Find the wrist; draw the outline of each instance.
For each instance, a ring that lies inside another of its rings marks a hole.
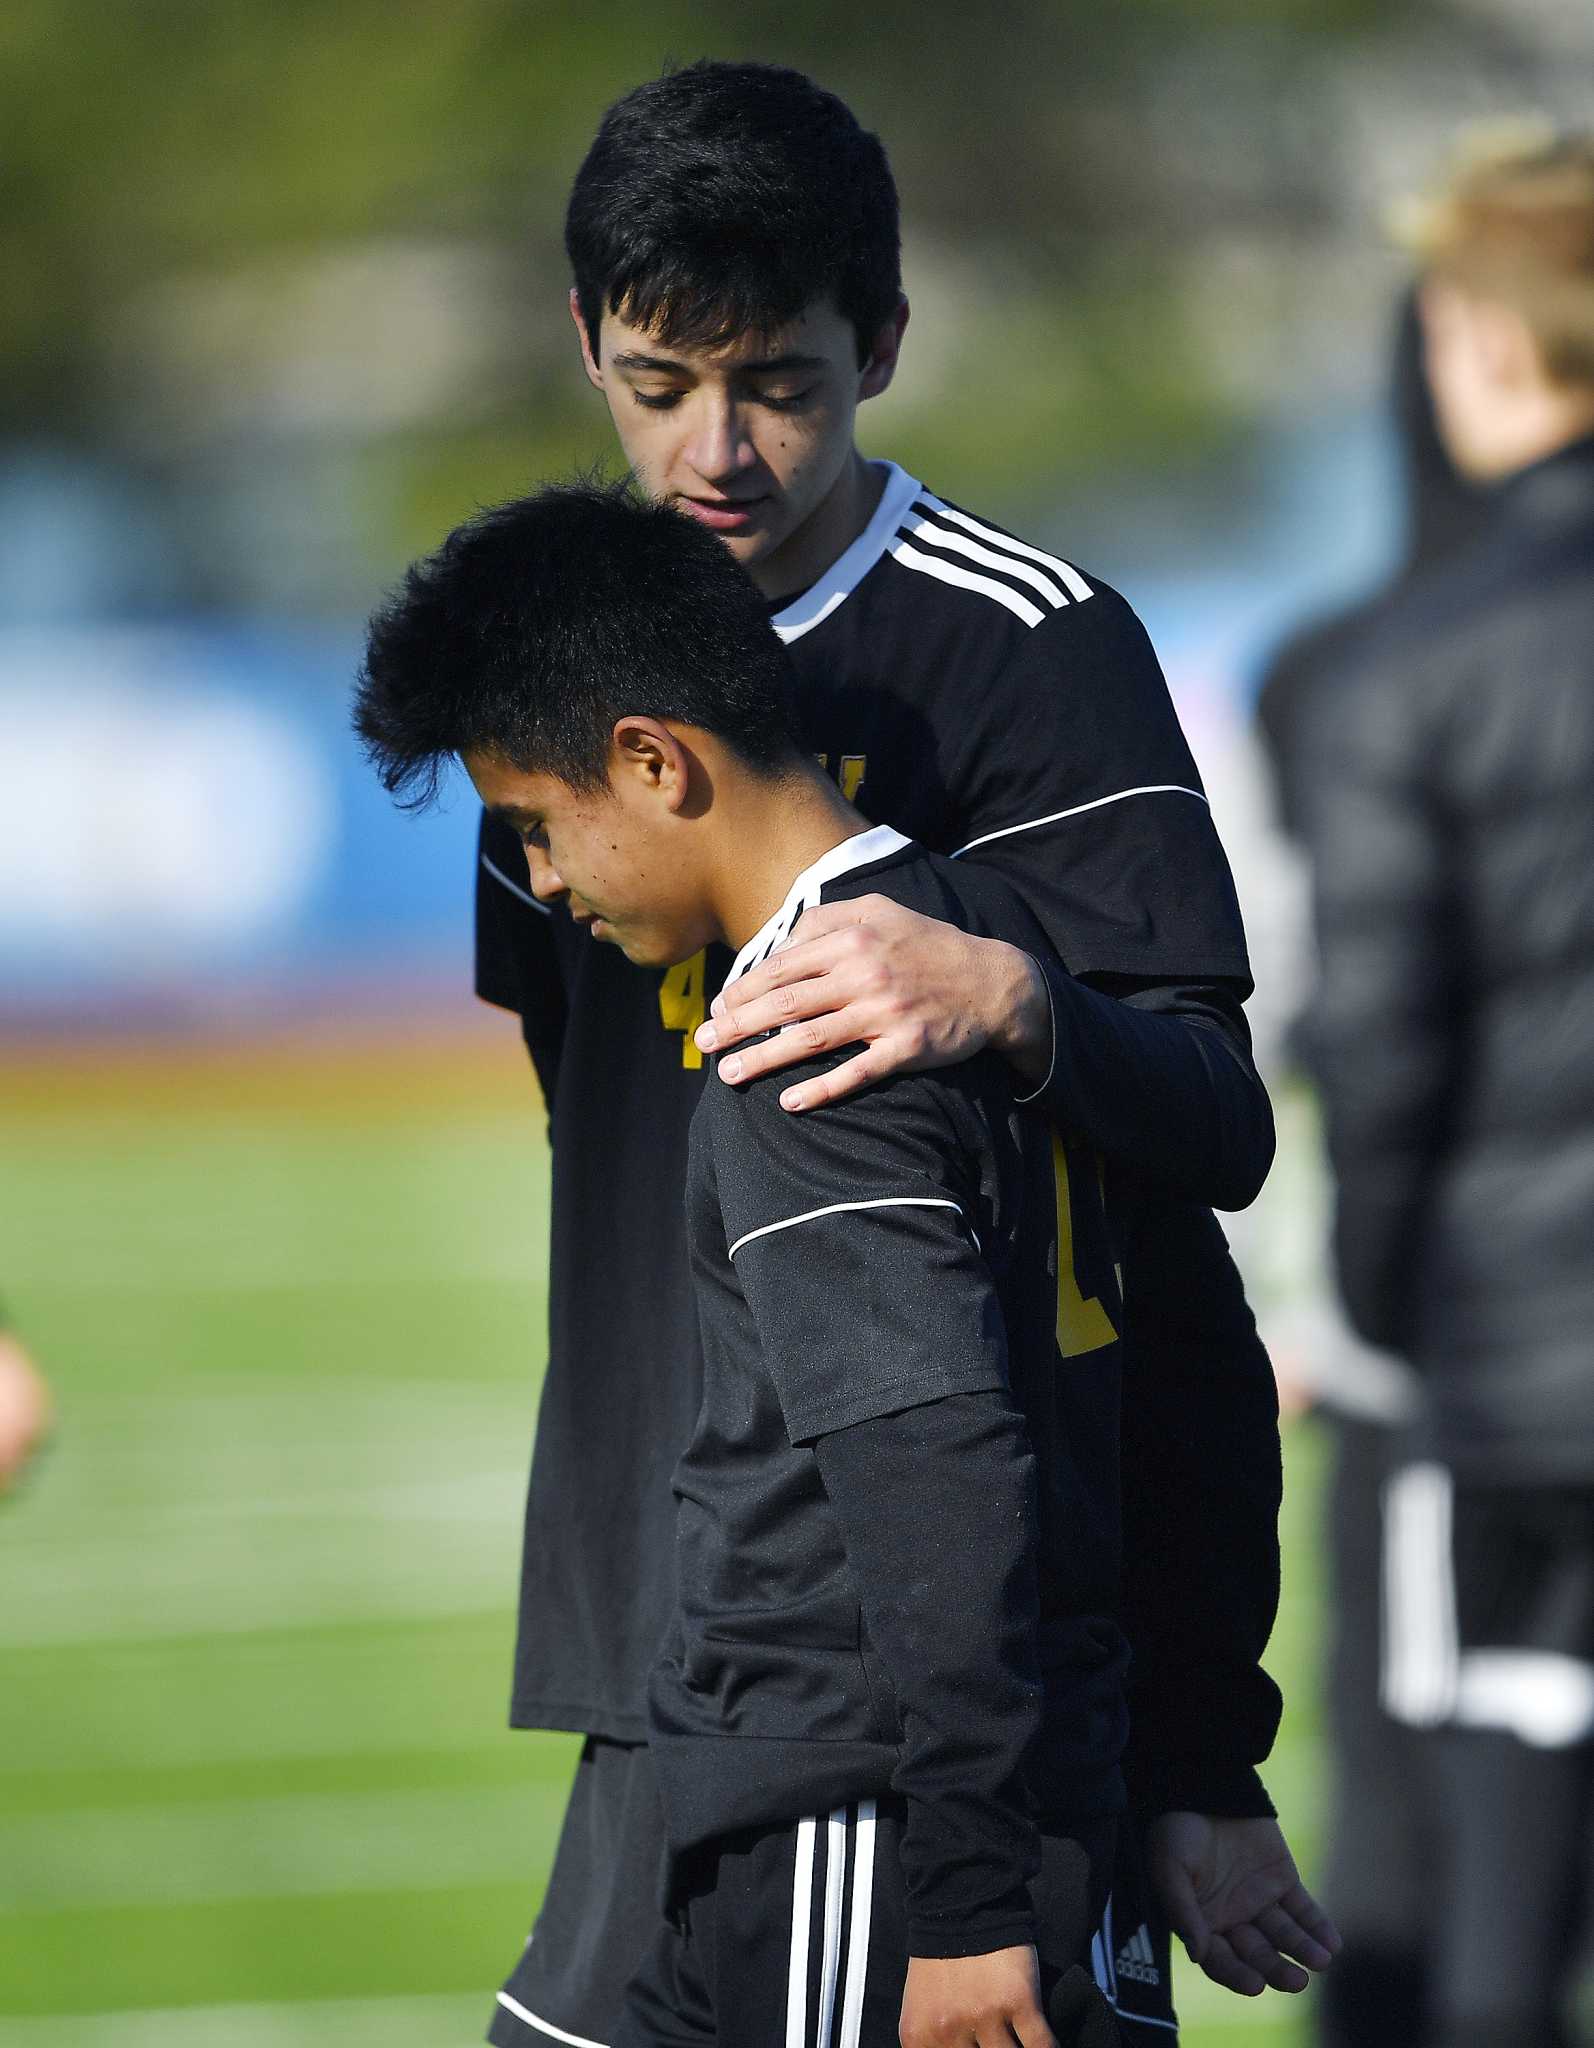
[[[1044,974],[1032,955],[1004,941],[990,941],[992,970],[987,981],[986,1014],[988,1044],[1001,1054],[1030,1088],[1040,1089],[1048,1078],[1053,1052],[1053,1032],[1051,1002]]]

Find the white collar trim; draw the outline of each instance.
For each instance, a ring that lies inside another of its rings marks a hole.
[[[817,901],[825,885],[838,877],[886,858],[912,843],[905,835],[888,826],[876,826],[856,834],[835,846],[799,874],[782,906],[738,953],[724,985],[734,982],[778,948],[804,911]]]
[[[774,631],[787,644],[805,635],[841,605],[885,551],[903,517],[924,487],[892,461],[871,465],[886,472],[886,482],[879,504],[865,529],[816,582],[773,618]]]

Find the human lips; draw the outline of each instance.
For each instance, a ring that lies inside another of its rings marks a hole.
[[[698,497],[682,494],[676,501],[680,510],[712,530],[724,532],[736,531],[752,524],[759,510],[767,501],[763,494],[751,498],[733,499],[713,497]]]

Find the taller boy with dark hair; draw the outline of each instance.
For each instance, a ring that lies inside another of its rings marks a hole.
[[[1083,1973],[1121,1795],[1126,1647],[1117,1628],[1117,1341],[1082,1364],[1059,1355],[1059,1275],[1111,1269],[1101,1192],[1086,1172],[1075,1204],[1059,1207],[1045,1113],[1015,1113],[1007,1067],[991,1052],[933,1075],[902,1076],[809,1119],[788,1117],[771,1082],[708,1091],[692,1120],[686,1227],[706,1365],[700,1411],[675,1480],[681,1597],[652,1686],[650,1720],[673,1850],[672,1912],[630,1992],[623,2042],[807,2043],[892,2048],[979,2037],[1051,2044],[1041,2002],[1066,1972],[1112,2030]],[[666,970],[710,943],[740,947],[732,975],[761,960],[806,905],[875,891],[963,926],[1041,938],[1000,876],[932,859],[890,827],[869,828],[797,742],[787,661],[755,591],[711,538],[671,511],[600,490],[564,489],[502,507],[456,532],[372,624],[357,721],[389,788],[431,784],[442,756],[459,754],[490,811],[528,844],[533,891],[640,965]],[[829,1857],[814,1911],[815,1837],[825,1815]],[[1031,1897],[1048,1841],[1044,1908]],[[841,1928],[844,1863],[853,1901]]]
[[[865,814],[1013,878],[1050,942],[1044,961],[869,896],[811,914],[790,951],[734,983],[748,1029],[798,1028],[720,1063],[721,1075],[751,1077],[784,1057],[867,1041],[872,1071],[996,1050],[1045,1102],[1055,1128],[1102,1156],[1125,1206],[1127,1621],[1135,1652],[1130,1783],[1154,1829],[1165,1893],[1203,1966],[1239,1990],[1306,1981],[1279,1953],[1326,1961],[1256,1770],[1275,1733],[1278,1695],[1258,1666],[1276,1603],[1277,1442],[1271,1376],[1207,1201],[1245,1203],[1266,1171],[1272,1131],[1238,1007],[1250,983],[1228,870],[1153,654],[1127,605],[1091,577],[935,497],[895,465],[865,462],[852,440],[856,406],[890,384],[908,312],[899,292],[896,196],[883,152],[841,103],[792,71],[708,63],[653,82],[611,108],[573,189],[567,226],[583,355],[642,485],[713,532],[754,577],[795,662],[801,739]],[[485,821],[478,898],[478,992],[518,1012],[552,1112],[551,1343],[528,1506],[513,1720],[589,1735],[539,1930],[502,1995],[492,2039],[519,2048],[552,2034],[602,2043],[650,1913],[656,1812],[642,1718],[643,1679],[671,1601],[667,1476],[697,1412],[700,1367],[678,1213],[687,1127],[706,1075],[697,1035],[729,963],[713,946],[661,975],[637,973],[527,889],[514,835]],[[1172,2025],[1151,1903],[1120,1893],[1101,1966],[1126,2017]],[[1062,1283],[1063,1350],[1081,1360],[1117,1342],[1116,1280],[1088,1261]],[[861,1078],[856,1058],[840,1080],[814,1072],[783,1100],[822,1100]],[[1083,1025],[1104,993],[1113,1051]],[[791,988],[771,985],[817,957],[823,971]]]

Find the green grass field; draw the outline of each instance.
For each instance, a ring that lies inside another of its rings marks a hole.
[[[0,1286],[58,1386],[58,1444],[0,1518],[0,2048],[440,2048],[476,2041],[543,1886],[574,1746],[568,1737],[511,1735],[504,1726],[519,1515],[541,1355],[546,1180],[540,1121],[513,1034],[489,1018],[459,1042],[362,1052],[335,1046],[133,1052],[13,1061],[0,1080]],[[1293,1702],[1271,1781],[1309,1849],[1314,1780],[1310,1690],[1312,1445],[1291,1441],[1289,1581],[1273,1663]],[[1186,1982],[1182,1997],[1191,2048],[1282,2048],[1305,2038],[1281,2000],[1246,2003]]]

